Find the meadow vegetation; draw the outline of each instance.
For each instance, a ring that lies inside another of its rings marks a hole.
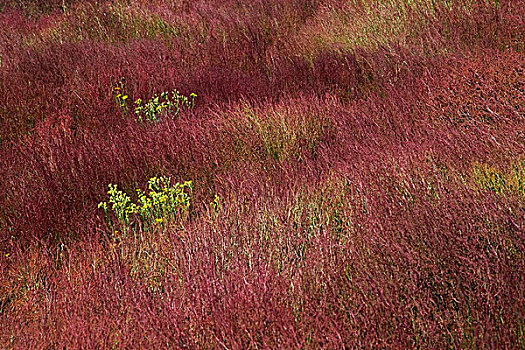
[[[145,1],[7,0],[0,3],[0,317],[0,348],[294,348],[298,349],[371,348],[525,348],[525,2],[521,0],[305,0]]]

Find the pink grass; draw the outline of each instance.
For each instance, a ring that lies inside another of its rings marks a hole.
[[[369,26],[398,10],[365,2],[272,1],[247,2],[169,2],[67,3],[66,12],[53,2],[14,2],[0,5],[0,149],[0,346],[8,348],[330,348],[520,348],[524,346],[525,235],[524,186],[525,129],[523,24],[522,1],[500,1],[500,6],[459,1],[451,9],[440,3],[430,12],[423,2],[404,13],[403,22],[387,37],[380,29],[357,39],[347,23],[349,41],[325,36],[350,14]],[[174,181],[193,180],[194,190],[189,217],[125,235],[110,231],[97,204],[107,199],[107,185],[113,183],[132,196],[153,176],[171,176]],[[127,113],[115,103],[112,90],[122,76],[130,101],[171,90],[198,94],[196,107],[177,116],[165,115],[156,123],[139,123],[130,106]],[[118,19],[114,5],[130,16]],[[177,35],[166,34],[163,25],[177,29]],[[219,195],[219,210],[209,204]]]

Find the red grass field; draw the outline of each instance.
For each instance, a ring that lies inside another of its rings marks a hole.
[[[382,0],[239,0],[149,1],[2,0],[0,10],[0,349],[110,348],[294,349],[525,348],[525,0]],[[147,189],[149,179],[171,177],[171,185]],[[107,194],[110,183],[122,191],[117,198]],[[189,180],[185,187],[172,186]]]

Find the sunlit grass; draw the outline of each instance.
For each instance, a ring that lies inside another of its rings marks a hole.
[[[510,348],[523,346],[525,273],[524,252],[525,120],[521,19],[521,10],[511,1],[321,1],[313,0],[223,1],[50,1],[11,1],[0,18],[0,318],[0,348],[226,348],[230,349],[411,348]],[[169,178],[192,180],[177,184]]]

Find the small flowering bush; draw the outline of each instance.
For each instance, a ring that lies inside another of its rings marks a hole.
[[[174,114],[174,117],[184,110],[189,110],[193,108],[195,104],[195,97],[198,96],[194,93],[191,93],[189,97],[183,95],[176,89],[171,92],[163,92],[159,95],[154,95],[150,100],[143,102],[140,98],[135,101],[135,114],[137,115],[140,122],[144,121],[154,122],[158,121],[160,116],[170,112]]]
[[[171,178],[163,177],[153,177],[148,182],[148,194],[137,188],[138,199],[137,203],[133,203],[130,197],[125,192],[118,190],[117,185],[109,184],[109,202],[102,202],[97,206],[105,211],[107,220],[112,229],[119,228],[126,233],[135,223],[140,223],[145,230],[152,225],[160,223],[166,220],[175,220],[183,217],[187,214],[190,204],[190,200],[192,192],[192,181],[186,181],[182,184],[178,183],[171,185]],[[111,218],[109,211],[114,211],[114,217]]]
[[[170,92],[166,91],[159,94],[156,94],[146,102],[139,98],[134,101],[135,106],[133,110],[140,122],[146,121],[151,122],[157,122],[161,116],[171,112],[176,117],[181,111],[193,109],[195,105],[195,99],[198,94],[192,93],[188,96],[183,95],[176,88]],[[115,102],[121,109],[126,114],[129,110],[128,102],[129,96],[126,92],[126,85],[125,78],[121,77],[116,85],[113,89],[113,94]]]

